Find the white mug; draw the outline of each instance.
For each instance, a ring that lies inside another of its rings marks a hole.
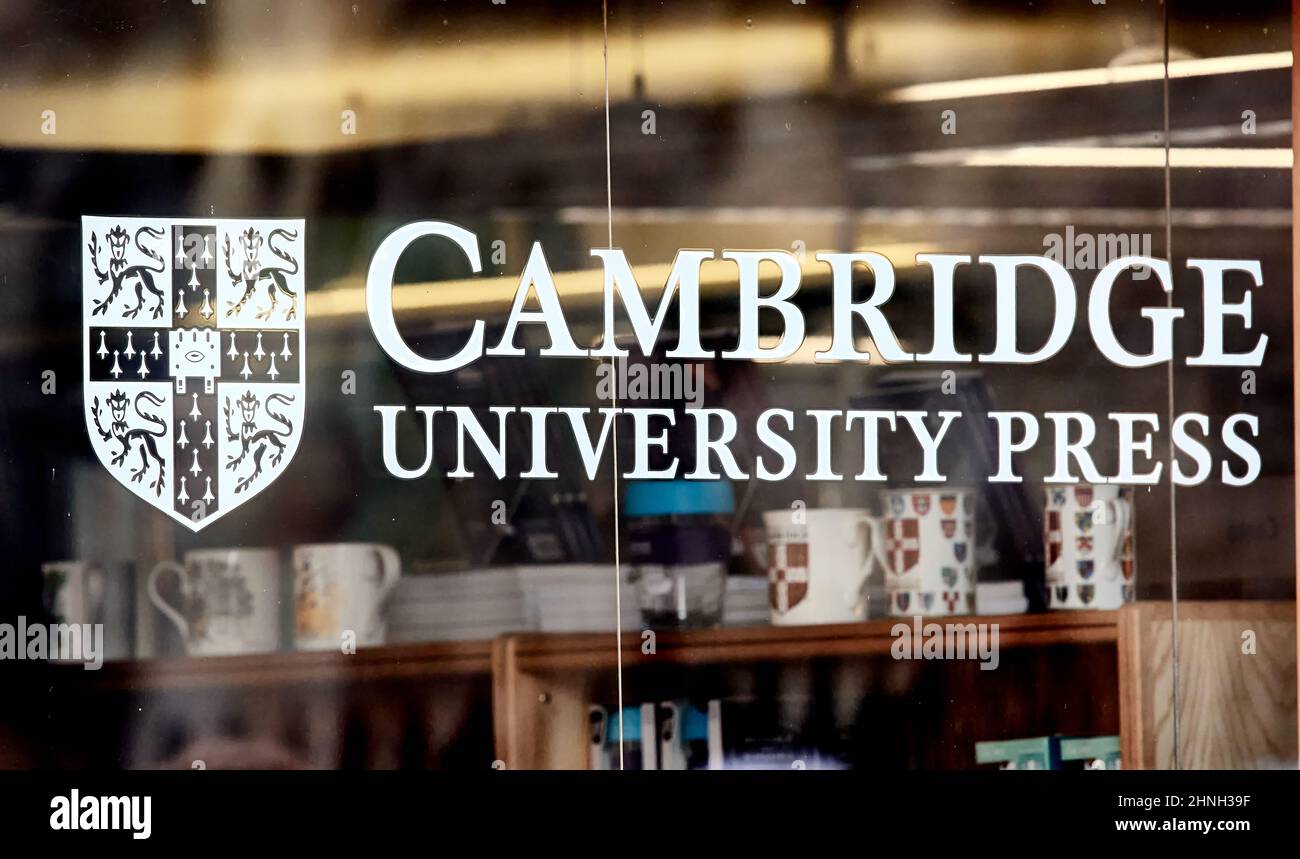
[[[865,510],[851,509],[790,510],[765,511],[763,517],[767,540],[769,591],[772,624],[777,625],[823,624],[861,621],[866,614],[864,588],[878,557],[875,551],[883,536],[883,521]]]
[[[295,647],[302,650],[339,649],[344,643],[344,634],[352,633],[356,646],[376,646],[384,643],[386,631],[383,612],[385,600],[401,575],[400,557],[395,549],[384,545],[360,543],[300,545],[293,550],[294,590]]]
[[[161,562],[151,571],[147,583],[148,596],[164,615],[176,625],[190,655],[225,655],[276,651],[279,647],[280,629],[280,565],[278,553],[272,549],[197,549],[186,553],[183,565],[172,561]],[[159,578],[166,573],[176,575],[179,584],[180,604],[172,605],[163,598],[158,589]]]
[[[102,622],[103,605],[105,590],[105,574],[100,568],[92,564],[76,561],[62,561],[43,564],[41,568],[44,582],[43,601],[46,609],[56,623],[69,624],[93,624]]]
[[[932,615],[936,616],[973,613],[975,609],[975,490],[962,488],[914,488],[884,491],[885,518],[885,538],[879,546],[880,558],[885,569],[890,611],[892,616]]]
[[[1080,484],[1068,487],[1048,487],[1045,491],[1044,533],[1048,607],[1052,609],[1115,609],[1132,600],[1135,575],[1133,508],[1127,489],[1119,486]]]

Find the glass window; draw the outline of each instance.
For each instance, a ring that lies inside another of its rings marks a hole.
[[[616,2],[601,4],[221,4],[21,5],[8,12],[0,127],[0,332],[0,539],[10,559],[0,583],[0,677],[20,704],[0,711],[0,767],[52,769],[1253,769],[1297,766],[1290,11],[1287,4]]]

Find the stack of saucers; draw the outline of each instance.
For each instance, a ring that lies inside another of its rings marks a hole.
[[[769,592],[767,578],[763,576],[745,575],[733,575],[727,577],[722,622],[724,626],[751,626],[768,625],[770,621]]]
[[[438,574],[409,575],[400,578],[387,603],[388,641],[394,643],[452,640],[481,640],[494,638],[502,634],[527,630],[530,626],[517,568],[507,567]]]
[[[622,566],[621,587],[616,591],[615,566],[596,564],[557,564],[518,567],[518,573],[528,616],[542,632],[612,631],[616,626],[618,593],[621,597],[622,627],[627,630],[640,629],[640,616],[635,587],[629,582],[630,568],[626,565]]]

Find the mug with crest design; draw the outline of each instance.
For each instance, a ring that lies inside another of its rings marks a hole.
[[[1045,491],[1044,527],[1047,603],[1050,609],[1115,609],[1133,600],[1136,573],[1133,506],[1129,489],[1120,486],[1079,484],[1067,487],[1048,487]]]
[[[785,510],[768,511],[762,515],[766,531],[771,622],[777,626],[856,622],[866,618],[868,609],[867,583],[879,561],[879,548],[883,535],[883,520],[865,509],[837,509]]]
[[[890,490],[883,493],[886,522],[885,538],[877,549],[885,572],[890,614],[894,616],[967,614],[975,611],[976,490],[967,488],[914,488]]]

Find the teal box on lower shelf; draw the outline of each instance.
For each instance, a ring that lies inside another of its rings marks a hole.
[[[1002,769],[1015,770],[1053,770],[1061,768],[1060,738],[1056,736],[1041,737],[1010,740],[976,742],[976,762],[980,764],[1002,764]]]
[[[1063,739],[1060,744],[1060,753],[1062,761],[1084,761],[1084,769],[1097,769],[1116,770],[1121,768],[1121,757],[1120,740],[1118,736],[1110,735],[1094,737]]]

